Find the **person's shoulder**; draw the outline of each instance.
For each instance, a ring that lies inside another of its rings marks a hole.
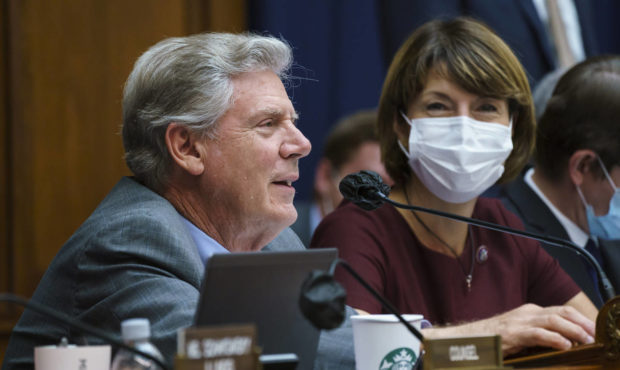
[[[169,201],[149,188],[141,184],[132,178],[124,177],[116,184],[84,223],[82,227],[101,229],[115,229],[119,228],[126,229],[132,228],[137,232],[153,232],[157,230],[178,229],[184,226],[180,215]]]
[[[385,204],[374,210],[366,210],[359,207],[353,203],[345,200],[332,212],[323,218],[315,231],[315,234],[333,233],[349,235],[356,232],[361,231],[368,233],[372,233],[379,230],[390,229],[400,216],[393,206]]]
[[[161,213],[177,212],[169,201],[154,191],[130,177],[123,177],[110,191],[97,207],[93,214],[104,213],[108,215],[129,214],[140,214],[151,215]]]
[[[162,291],[167,291],[164,285],[188,284],[194,288],[199,287],[204,268],[195,243],[183,218],[167,200],[131,179],[125,178],[116,185],[98,207],[63,246],[53,262],[55,274],[63,274],[60,270],[69,269],[82,287],[96,279],[95,273],[106,276],[108,280],[106,284],[102,284],[101,290],[112,295],[119,283],[131,276],[134,281],[149,279],[157,280],[162,287]],[[86,296],[92,299],[99,296],[97,292]]]
[[[173,251],[182,255],[184,249],[188,254],[193,255],[192,249],[196,248],[182,217],[166,199],[130,178],[123,178],[113,188],[95,210],[76,231],[61,249],[61,254],[78,255],[103,256],[107,254],[120,252],[153,257],[157,254],[168,254]]]
[[[317,228],[313,236],[310,247],[323,246],[340,245],[347,244],[354,248],[359,248],[361,243],[365,242],[372,239],[382,238],[393,233],[394,225],[398,223],[399,214],[391,205],[385,204],[380,208],[370,211],[362,209],[352,203],[344,201],[338,208],[323,219]]]

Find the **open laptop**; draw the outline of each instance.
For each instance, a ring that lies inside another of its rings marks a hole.
[[[337,255],[337,249],[314,249],[310,250],[283,252],[261,252],[218,254],[211,256],[207,262],[200,298],[195,318],[195,325],[199,326],[252,323],[256,323],[258,344],[262,347],[264,354],[295,353],[299,360],[298,369],[304,370],[313,368],[320,332],[304,317],[299,308],[298,303],[302,283],[313,269],[327,270]]]

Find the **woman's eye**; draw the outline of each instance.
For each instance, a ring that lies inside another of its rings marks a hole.
[[[427,104],[426,109],[430,111],[445,110],[446,108],[447,107],[443,104],[438,102],[435,102]]]
[[[479,110],[483,111],[484,112],[497,112],[498,110],[496,106],[492,104],[484,104],[480,106]]]

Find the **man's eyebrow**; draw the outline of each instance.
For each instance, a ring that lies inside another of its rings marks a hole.
[[[262,108],[264,109],[259,109],[254,116],[265,115],[274,116],[280,118],[287,116],[289,112],[278,108]],[[298,113],[294,110],[290,112],[290,116],[293,121],[296,121],[299,117]]]

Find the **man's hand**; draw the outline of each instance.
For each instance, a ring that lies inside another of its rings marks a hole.
[[[502,348],[504,356],[516,353],[527,347],[539,346],[544,347],[549,347],[560,350],[568,350],[574,342],[582,344],[594,342],[595,323],[571,306],[555,306],[543,308],[533,304],[526,304],[515,309],[491,318],[457,326],[438,328],[432,328],[421,330],[426,338],[444,338],[452,336],[481,335],[502,335]]]

